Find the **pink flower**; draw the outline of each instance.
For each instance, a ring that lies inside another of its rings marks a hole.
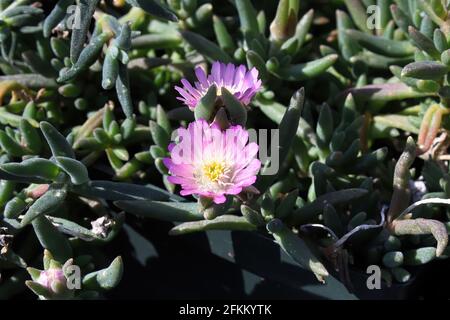
[[[257,174],[262,164],[256,157],[259,147],[255,142],[248,143],[249,137],[248,132],[240,126],[233,126],[223,132],[215,125],[209,125],[205,120],[198,120],[189,124],[188,129],[182,128],[178,129],[178,143],[168,146],[172,157],[164,159],[164,163],[169,170],[170,174],[169,181],[182,187],[181,195],[197,195],[212,198],[216,204],[224,203],[226,199],[225,195],[237,195],[245,188],[255,183]]]
[[[261,81],[258,77],[258,71],[255,67],[248,71],[244,64],[237,67],[231,63],[227,64],[219,62],[214,62],[212,66],[211,74],[207,76],[205,72],[201,67],[197,67],[195,71],[198,81],[192,86],[186,79],[182,79],[183,88],[176,86],[175,89],[180,93],[181,97],[176,98],[185,103],[191,110],[196,107],[201,99],[207,92],[209,88],[214,84],[217,88],[217,95],[221,96],[222,88],[225,88],[233,94],[239,101],[245,105],[248,105],[253,97],[260,89],[261,85]]]
[[[37,281],[38,283],[46,288],[51,292],[57,293],[58,292],[66,287],[66,279],[65,277],[62,269],[51,268],[51,269],[46,270],[41,272],[41,273]]]

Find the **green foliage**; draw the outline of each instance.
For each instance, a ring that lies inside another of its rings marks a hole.
[[[127,262],[118,257],[104,269],[95,271],[91,260],[99,261],[99,246],[112,242],[124,223],[124,214],[176,223],[169,233],[182,242],[184,234],[214,230],[252,231],[272,240],[301,266],[315,274],[321,282],[334,275],[350,289],[352,284],[346,275],[350,269],[366,270],[367,264],[383,265],[383,278],[404,284],[414,278],[415,267],[448,256],[448,239],[450,183],[448,162],[450,89],[449,79],[450,55],[449,12],[443,1],[369,1],[357,0],[331,1],[325,7],[312,0],[246,1],[127,0],[123,1],[57,1],[54,6],[40,6],[38,1],[0,1],[0,223],[2,234],[1,273],[10,282],[0,283],[0,297],[10,297],[27,286],[41,299],[72,299],[95,298],[118,285]],[[271,161],[265,161],[254,185],[218,204],[203,196],[178,197],[179,188],[172,183],[165,163],[176,127],[185,127],[197,118],[216,123],[223,128],[231,124],[253,129],[279,128],[279,136],[270,138],[268,148],[279,155],[279,171],[268,176]],[[195,66],[208,67],[214,61],[256,68],[263,87],[249,105],[242,104],[231,87],[209,87],[193,111],[179,103],[174,86],[184,77],[193,83]],[[81,289],[69,290],[60,277],[48,288],[37,280],[48,269],[63,270],[73,264],[82,268]],[[370,4],[379,5],[379,21],[371,21],[367,9]],[[16,277],[16,273],[27,267],[32,280]],[[44,250],[44,269],[38,263]]]

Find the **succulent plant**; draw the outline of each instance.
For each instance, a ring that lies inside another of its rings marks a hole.
[[[63,265],[54,259],[52,255],[49,251],[45,251],[43,260],[44,270],[40,270],[33,268],[26,268],[33,281],[27,280],[26,284],[40,299],[47,300],[90,299],[98,298],[100,294],[99,291],[109,290],[113,288],[117,285],[121,278],[123,270],[123,265],[120,257],[116,258],[109,267],[104,269],[87,273],[81,279],[81,269],[74,269],[75,263],[78,268],[90,269],[94,266],[89,261],[89,257],[84,256],[80,256],[75,259],[69,259]],[[84,263],[81,266],[80,262]]]
[[[255,232],[273,241],[302,267],[312,272],[321,283],[335,275],[352,291],[351,270],[365,271],[368,265],[379,265],[386,283],[412,281],[417,266],[449,256],[450,200],[449,142],[448,129],[450,46],[448,1],[348,0],[327,2],[290,0],[268,1],[235,0],[225,1],[169,0],[78,1],[60,0],[52,7],[44,1],[0,0],[0,263],[0,298],[10,298],[28,286],[40,299],[95,299],[117,286],[128,263],[120,258],[98,261],[103,246],[110,244],[121,230],[126,215],[175,223],[169,234],[180,237],[188,233],[218,230]],[[78,267],[78,286],[70,286]],[[94,264],[110,266],[96,272]]]

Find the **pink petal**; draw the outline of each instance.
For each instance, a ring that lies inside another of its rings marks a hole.
[[[218,195],[214,197],[213,201],[215,202],[213,203],[220,204],[221,204],[225,202],[226,201],[226,197],[222,194],[223,195]]]
[[[195,73],[197,77],[197,78],[202,86],[206,86],[208,85],[207,78],[206,74],[202,67],[196,67],[195,69]]]
[[[233,182],[237,184],[252,177],[256,177],[261,167],[261,161],[257,159],[253,159],[249,165],[245,168],[237,172],[233,180]]]

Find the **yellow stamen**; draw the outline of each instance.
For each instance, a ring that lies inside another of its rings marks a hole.
[[[225,170],[225,167],[223,163],[215,161],[212,162],[204,165],[203,168],[204,176],[205,176],[212,182],[217,182],[223,174]]]

